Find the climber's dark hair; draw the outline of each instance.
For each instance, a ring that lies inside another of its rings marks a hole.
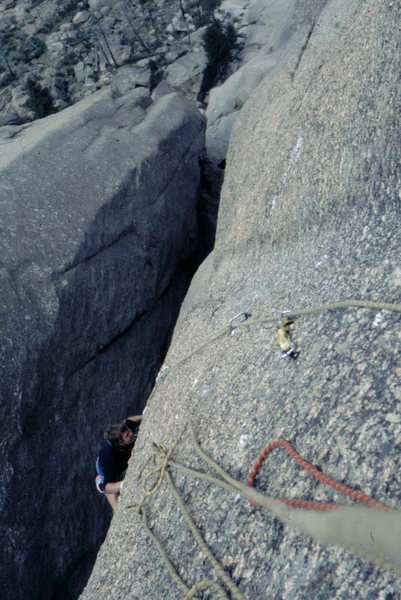
[[[121,423],[111,424],[106,431],[104,435],[105,440],[109,442],[111,445],[115,446],[119,445],[120,439],[121,434],[125,431],[129,429],[124,421]]]

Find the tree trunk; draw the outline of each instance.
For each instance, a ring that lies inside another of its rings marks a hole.
[[[128,6],[124,1],[122,5],[123,6],[123,10],[126,18],[137,39],[140,43],[144,49],[144,50],[149,52],[151,51],[149,47],[146,44],[135,27],[129,15]]]
[[[106,36],[103,29],[102,28],[99,23],[97,24],[100,32],[103,38],[109,53],[112,60],[115,66],[117,67],[119,66],[113,54],[109,44]]]
[[[2,54],[1,57],[6,69],[11,77],[14,77],[15,74],[11,68],[10,64],[5,54]]]

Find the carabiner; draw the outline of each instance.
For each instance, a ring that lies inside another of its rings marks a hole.
[[[230,320],[228,325],[231,332],[238,326],[232,325],[234,324],[232,323],[241,317],[243,318],[238,322],[241,323],[247,320],[252,315],[249,313],[244,311],[239,313]]]

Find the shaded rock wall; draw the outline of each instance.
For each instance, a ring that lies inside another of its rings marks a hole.
[[[221,204],[215,250],[198,271],[183,306],[166,361],[169,368],[157,384],[147,406],[141,433],[127,476],[125,493],[82,599],[138,597],[153,600],[182,598],[182,592],[167,572],[135,512],[125,508],[143,499],[138,477],[152,451],[152,440],[171,445],[189,417],[195,421],[202,446],[233,476],[245,482],[253,462],[266,443],[280,438],[290,440],[304,457],[332,477],[395,507],[401,507],[401,492],[398,480],[401,431],[400,356],[400,314],[383,310],[359,309],[328,311],[296,319],[293,335],[301,353],[296,360],[281,359],[274,345],[276,322],[243,327],[230,336],[229,331],[194,354],[204,341],[214,337],[238,311],[248,310],[256,318],[350,298],[399,303],[401,280],[399,261],[401,172],[399,160],[400,94],[400,4],[391,2],[333,0],[326,3],[294,68],[260,85],[243,108],[231,138]],[[225,491],[171,470],[173,477],[209,547],[238,584],[246,598],[338,600],[399,597],[399,577],[335,545],[324,546],[284,525],[270,514]],[[190,585],[215,575],[195,542],[165,483],[148,505],[149,522],[182,578]],[[273,497],[301,498],[350,504],[350,500],[306,475],[279,449],[264,464],[255,485]],[[174,460],[208,472],[210,468],[195,456],[190,440],[185,438],[174,452]],[[301,2],[298,9],[311,9],[311,3]]]
[[[153,105],[143,88],[116,98],[107,89],[57,115],[24,127],[2,127],[0,192],[2,220],[1,288],[2,353],[1,362],[2,413],[1,418],[1,524],[2,528],[1,589],[3,598],[74,598],[92,564],[110,518],[106,502],[94,489],[94,460],[106,425],[142,409],[162,358],[179,305],[189,281],[189,270],[185,265],[197,243],[197,195],[200,178],[199,161],[204,145],[204,123],[196,108],[176,92],[165,96]]]

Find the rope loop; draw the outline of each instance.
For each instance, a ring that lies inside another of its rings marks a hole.
[[[231,477],[222,467],[203,451],[199,443],[193,424],[189,421],[189,430],[196,453],[222,478],[220,479],[175,462],[170,457],[186,430],[185,426],[170,450],[159,444],[154,444],[155,451],[162,461],[143,478],[143,482],[145,496],[138,510],[149,537],[157,549],[170,575],[185,595],[185,600],[195,600],[197,593],[209,587],[213,587],[221,600],[245,600],[244,596],[208,547],[200,531],[194,523],[183,498],[174,483],[168,468],[177,469],[184,473],[207,481],[233,493],[240,494],[251,502],[267,509],[283,521],[305,532],[319,540],[319,526],[327,533],[327,527],[335,527],[331,533],[337,544],[401,576],[399,556],[394,558],[393,544],[398,538],[399,512],[392,508],[327,476],[299,455],[288,441],[280,439],[267,445],[257,459],[249,475],[247,485]],[[310,512],[302,509],[318,509],[328,511],[335,508],[342,508],[345,521],[353,519],[366,518],[366,514],[358,511],[366,510],[329,503],[318,503],[296,499],[272,498],[254,489],[254,481],[264,461],[273,450],[280,447],[284,448],[297,464],[319,480],[353,499],[368,505],[372,511],[369,515],[369,528],[375,520],[388,528],[390,541],[383,537],[378,547],[366,545],[366,528],[354,532],[355,544],[350,544],[346,534],[341,533],[340,521],[323,520],[315,514],[312,518],[318,522],[318,529],[306,515]],[[190,588],[176,571],[161,543],[150,528],[144,506],[148,498],[157,491],[165,478],[180,510],[192,533],[195,540],[230,594],[229,597],[223,587],[213,579],[206,579],[197,583]],[[289,512],[283,508],[282,503],[288,504],[299,510]],[[149,487],[145,484],[157,473],[157,480]],[[377,513],[386,513],[386,522],[380,520]],[[329,539],[324,537],[324,544]]]
[[[355,500],[372,507],[384,510],[391,510],[390,507],[371,497],[361,492],[355,490],[329,477],[319,470],[297,453],[293,447],[288,441],[279,439],[267,445],[258,457],[248,477],[247,486],[254,487],[254,481],[264,461],[273,450],[280,447],[284,448],[289,455],[299,466],[321,482],[335,489],[341,493]],[[340,504],[315,502],[297,499],[291,499],[279,498],[280,501],[299,508],[326,510],[341,508]]]
[[[142,519],[146,532],[158,551],[169,573],[176,583],[185,593],[185,600],[195,600],[197,592],[209,587],[213,587],[221,600],[230,600],[223,587],[217,582],[211,579],[202,580],[190,589],[178,574],[167,555],[160,541],[150,528],[146,513],[145,505],[148,500],[160,487],[165,478],[182,514],[190,529],[195,540],[208,560],[231,593],[233,600],[245,600],[244,596],[218,561],[206,543],[194,522],[183,499],[174,484],[171,476],[168,471],[171,456],[177,445],[185,433],[187,425],[185,425],[173,445],[168,449],[161,444],[152,443],[156,454],[162,461],[150,469],[145,476],[143,468],[140,477],[144,496],[140,504],[127,506],[126,509],[136,508]],[[156,482],[147,483],[156,475]]]

